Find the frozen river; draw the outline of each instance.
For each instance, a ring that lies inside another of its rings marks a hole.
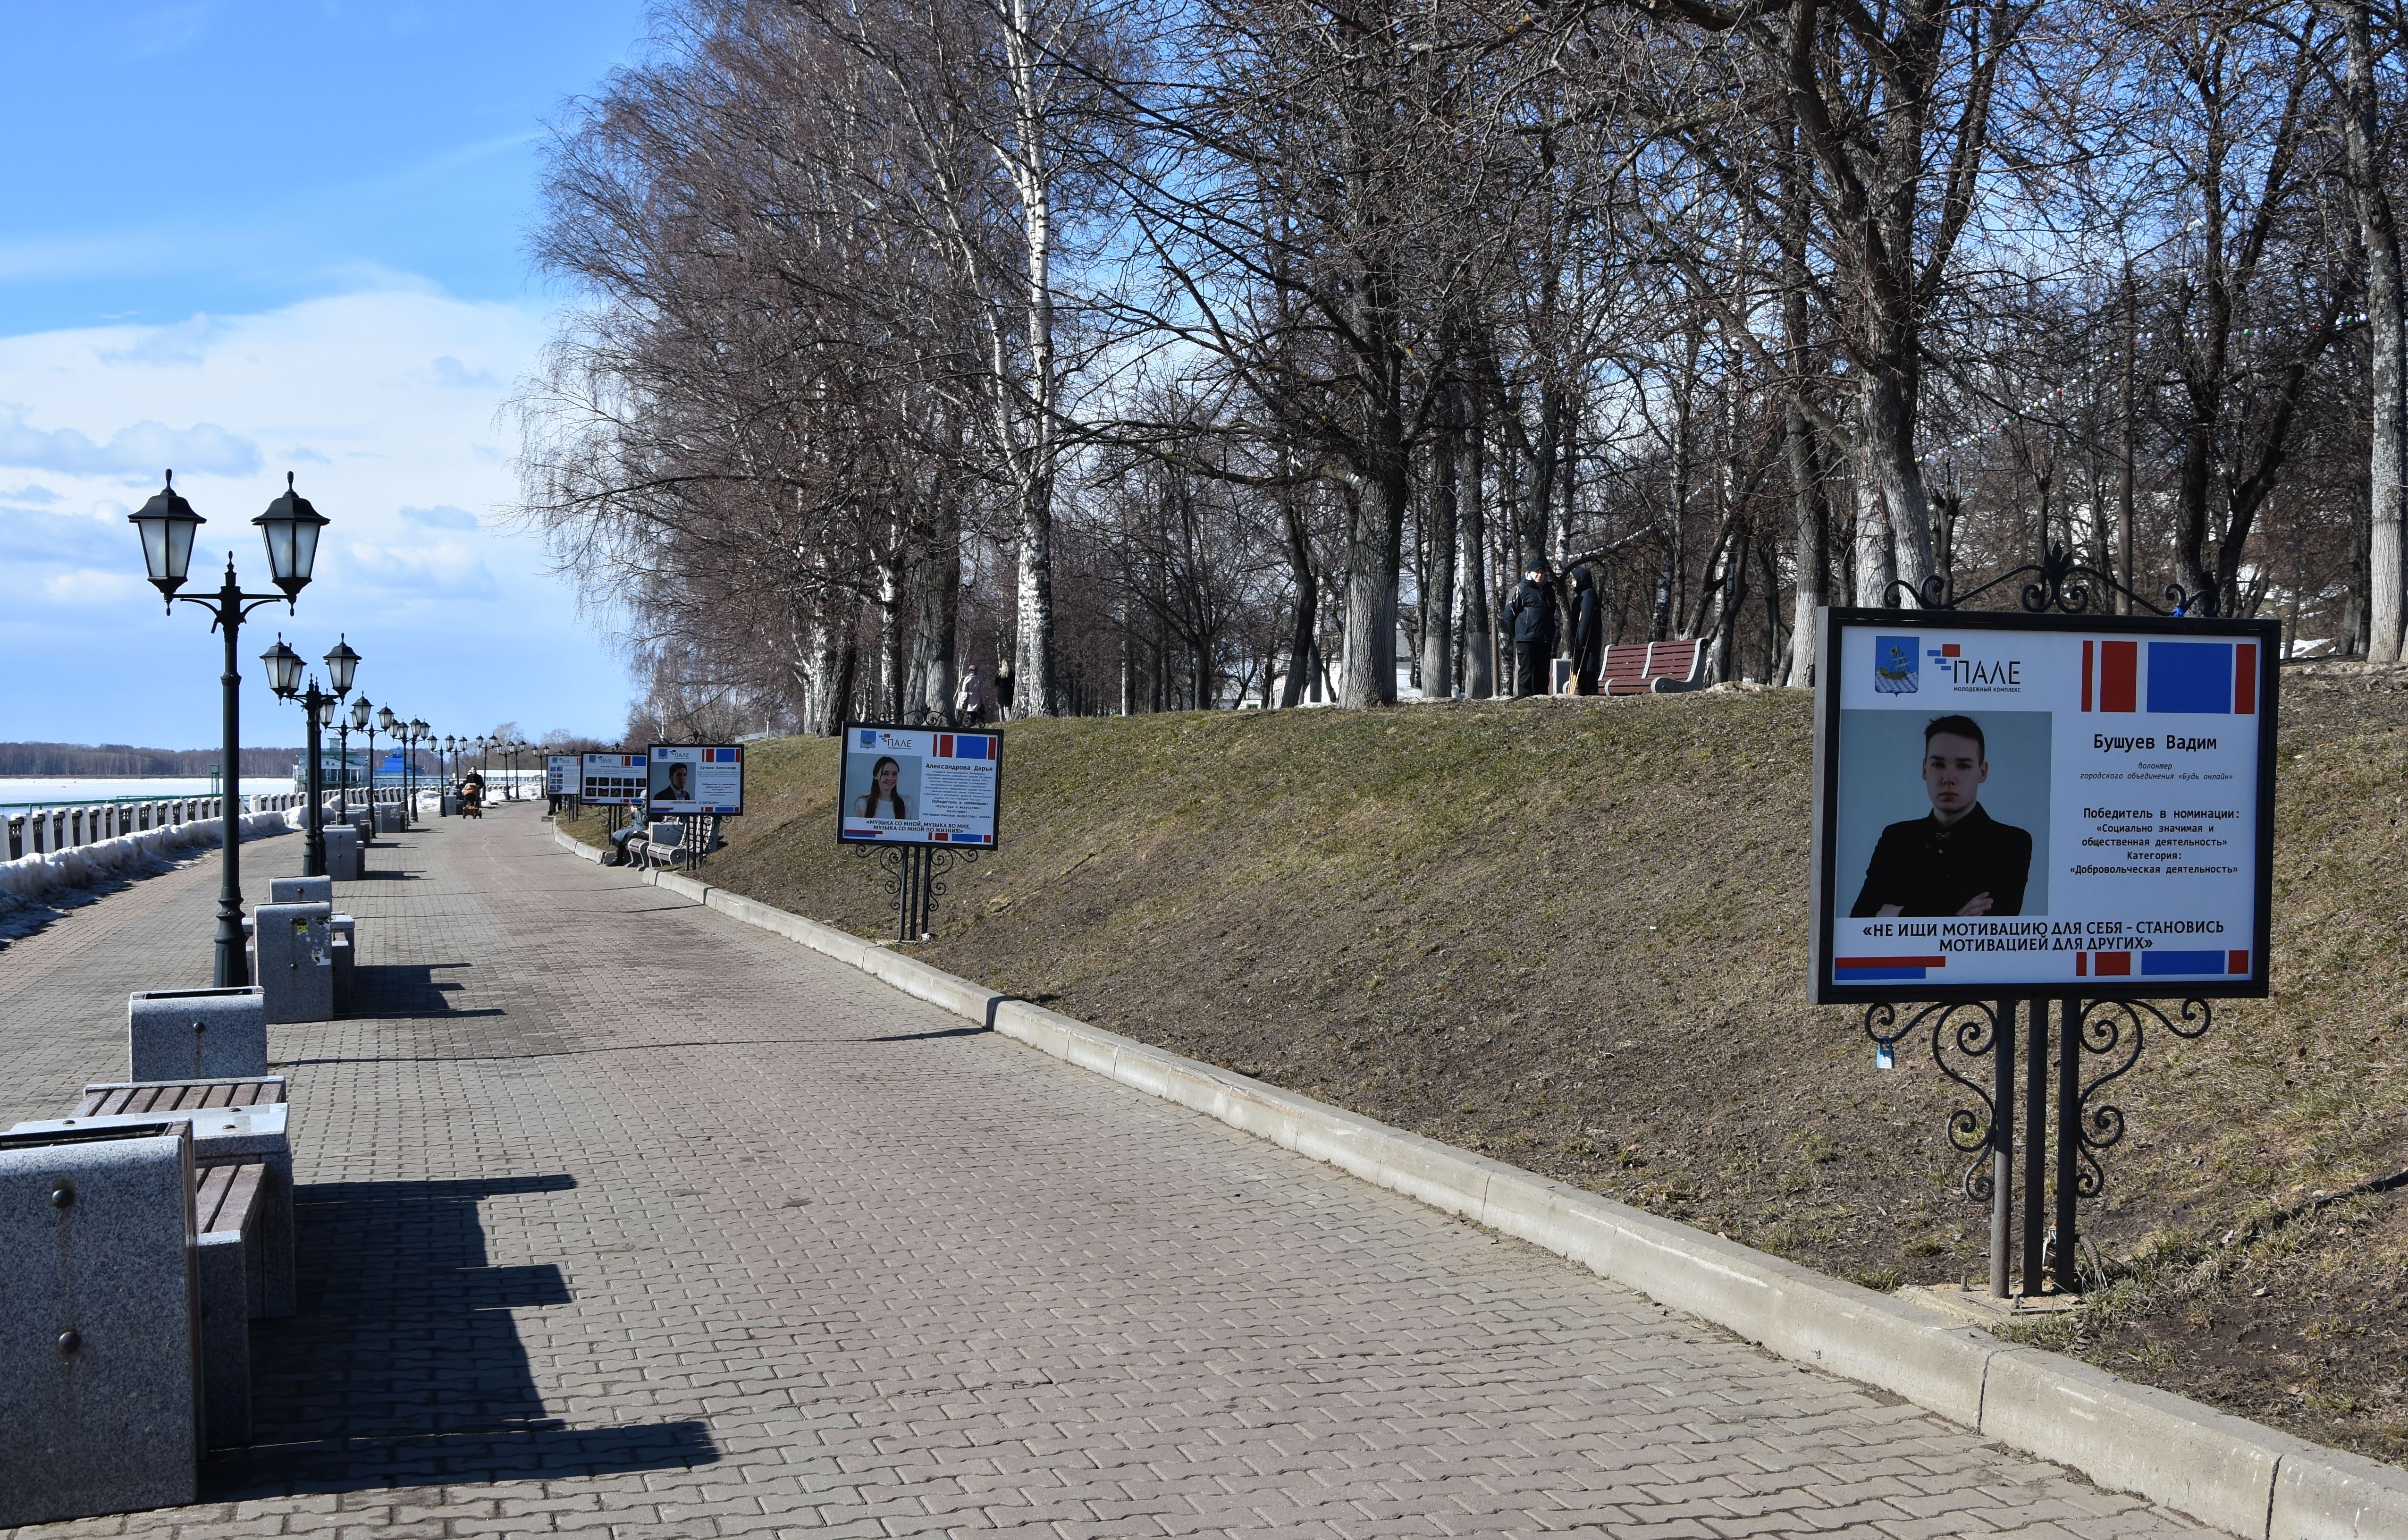
[[[214,788],[208,776],[193,777],[126,777],[94,778],[0,777],[0,813],[12,813],[35,806],[122,799],[158,799],[209,795]],[[246,794],[291,793],[295,787],[291,776],[244,777],[239,787]]]

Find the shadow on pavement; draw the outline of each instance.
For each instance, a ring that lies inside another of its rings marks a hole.
[[[569,1190],[575,1179],[559,1174],[450,1181],[325,1184],[299,1189],[299,1313],[294,1319],[253,1322],[253,1446],[215,1455],[204,1466],[205,1498],[219,1501],[322,1491],[681,1468],[715,1462],[720,1456],[707,1425],[699,1420],[577,1430],[548,1415],[511,1312],[570,1303],[570,1293],[556,1265],[490,1266],[478,1203],[488,1197]]]
[[[855,1039],[851,1041],[867,1043],[898,1043],[946,1039],[987,1034],[993,1028],[966,1026],[958,1028]]]
[[[449,997],[464,986],[436,977],[437,971],[470,968],[466,961],[441,964],[362,964],[355,969],[349,1017],[382,1017],[386,1018],[499,1016],[507,1013],[499,1008],[460,1010],[452,1008]]]

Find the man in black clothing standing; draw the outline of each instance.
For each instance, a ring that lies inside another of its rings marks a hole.
[[[1549,566],[1543,554],[1534,554],[1526,566],[1526,574],[1505,609],[1516,657],[1515,698],[1524,698],[1537,693],[1549,692],[1551,666],[1558,640],[1558,610],[1555,595],[1548,579]]]
[[[1977,799],[1988,774],[1985,737],[1977,722],[1962,714],[1933,719],[1925,728],[1922,776],[1932,811],[1925,817],[1886,826],[1876,845],[1851,917],[1930,916],[2014,916],[2021,913],[2034,843],[2028,830],[1993,820]]]
[[[1591,569],[1584,565],[1572,572],[1572,656],[1574,676],[1573,694],[1596,696],[1601,672],[1604,643],[1598,600]]]

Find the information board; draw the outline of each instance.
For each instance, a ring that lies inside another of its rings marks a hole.
[[[838,842],[968,845],[992,848],[997,843],[1001,732],[956,732],[869,724],[851,724],[845,728],[838,805]]]
[[[2261,997],[2267,993],[2275,737],[2276,623],[1835,610],[1827,611],[1817,662],[1813,869],[1814,1000],[1826,1003],[2052,993],[2101,997]]]
[[[743,813],[743,750],[736,745],[653,744],[647,751],[651,813],[655,817],[703,814],[739,815]]]
[[[586,754],[581,756],[579,798],[586,805],[624,805],[631,801],[643,801],[649,794],[645,755],[618,753]]]
[[[582,783],[581,769],[579,755],[548,755],[546,758],[546,796],[579,797]]]

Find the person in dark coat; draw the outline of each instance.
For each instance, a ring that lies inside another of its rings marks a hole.
[[[1583,565],[1572,572],[1573,590],[1570,602],[1572,625],[1573,693],[1590,697],[1598,693],[1603,660],[1604,640],[1598,598],[1590,569]]]
[[[1526,574],[1506,607],[1506,618],[1516,658],[1514,698],[1523,698],[1538,693],[1552,693],[1549,677],[1559,637],[1559,612],[1545,556],[1536,554],[1526,566]]]
[[[1994,820],[1977,799],[1988,774],[1985,737],[1979,724],[1965,714],[1933,719],[1926,727],[1922,774],[1930,806],[1928,816],[1885,826],[1872,855],[1851,917],[2016,916],[2022,910],[2035,842],[2028,830]]]

